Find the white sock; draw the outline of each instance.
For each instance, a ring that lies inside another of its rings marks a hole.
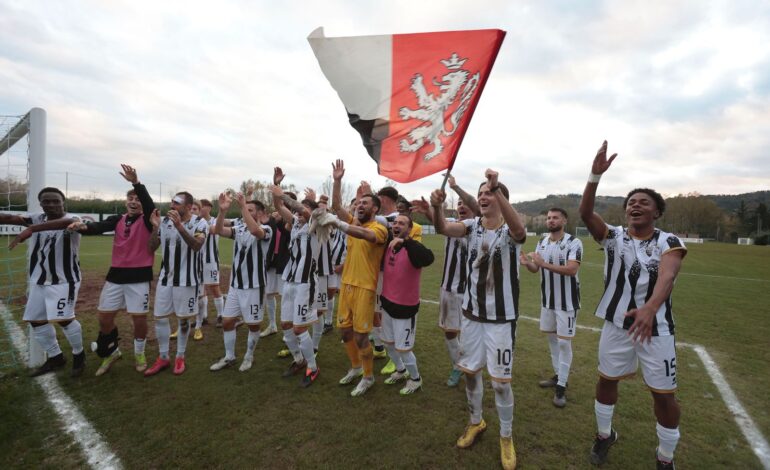
[[[380,326],[374,326],[372,329],[373,336],[374,340],[374,346],[378,348],[380,348],[384,345],[381,339],[381,334],[382,327]]]
[[[482,417],[483,383],[480,374],[466,374],[466,393],[470,415],[470,420],[471,424],[480,424]]]
[[[384,345],[388,352],[388,356],[394,363],[396,367],[397,371],[402,371],[405,369],[405,365],[401,355],[395,348],[395,344],[389,343],[385,343]]]
[[[223,336],[225,349],[225,358],[228,360],[234,360],[236,356],[235,355],[236,331],[235,329],[223,332]]]
[[[62,328],[65,335],[72,348],[72,354],[80,354],[83,350],[83,346],[82,329],[81,325],[77,320],[73,320],[67,325]]]
[[[305,360],[307,361],[307,365],[309,369],[314,370],[317,368],[316,363],[313,346],[313,342],[308,331],[304,331],[298,337],[299,347]]]
[[[315,350],[318,350],[323,332],[324,324],[324,316],[327,314],[321,314],[319,311],[319,318],[317,322],[313,324],[312,329],[312,339],[313,345]]]
[[[324,324],[327,325],[331,326],[333,323],[333,314],[335,306],[335,302],[336,296],[332,296],[328,301],[328,309],[325,315],[324,320]]]
[[[139,355],[145,353],[146,338],[139,339],[135,338],[134,341],[134,351],[135,355]]]
[[[605,405],[595,400],[595,411],[598,433],[603,438],[608,437],[611,433],[611,423],[614,410],[614,405]]]
[[[679,427],[673,428],[669,428],[663,427],[660,423],[656,423],[657,434],[659,441],[657,452],[659,459],[668,462],[673,461],[674,456],[674,452],[677,446],[680,436]]]
[[[573,356],[571,345],[571,340],[563,339],[558,339],[559,359],[558,380],[557,384],[566,387],[568,379]]]
[[[410,375],[410,378],[414,380],[420,380],[420,375],[418,370],[416,357],[412,351],[407,351],[405,352],[398,352],[403,363]]]
[[[512,433],[512,427],[514,403],[514,398],[510,383],[493,382],[492,383],[495,394],[495,401],[500,424],[500,433],[501,437],[511,437]]]
[[[302,359],[298,341],[297,337],[294,333],[292,328],[288,328],[290,329],[283,330],[284,336],[284,341],[287,347],[293,356],[295,362],[300,362]]]
[[[276,329],[276,297],[273,295],[268,295],[266,301],[266,306],[268,314],[269,322],[268,328],[269,327]]]
[[[253,331],[249,330],[247,342],[247,347],[245,357],[253,357],[254,352],[260,337],[260,331]]]
[[[555,333],[549,333],[547,336],[554,375],[558,376],[559,368],[559,346],[558,339]]]
[[[34,339],[38,342],[40,346],[46,353],[49,358],[63,354],[58,343],[54,326],[50,322],[43,325],[33,327],[33,331]]]
[[[215,297],[214,299],[214,303],[217,316],[222,316],[222,313],[224,305],[224,296],[219,296],[221,297]]]
[[[189,336],[190,327],[188,319],[184,318],[185,319],[178,319],[177,350],[176,357],[184,357]]]
[[[196,320],[195,328],[200,328],[202,325],[203,319],[207,318],[208,312],[208,296],[202,296],[199,301],[199,310],[197,315]]]
[[[456,365],[459,361],[460,357],[460,347],[458,338],[456,337],[449,339],[445,337],[445,341],[452,365],[453,369],[455,369]]]
[[[163,318],[157,318],[155,321],[156,336],[158,341],[159,353],[160,358],[167,360],[169,359],[169,347],[171,330],[170,327],[170,322],[168,316]]]

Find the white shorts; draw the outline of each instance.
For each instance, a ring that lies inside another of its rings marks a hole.
[[[23,317],[24,321],[56,322],[72,320],[75,319],[75,306],[80,285],[78,282],[53,285],[39,285],[30,283],[28,297]]]
[[[289,322],[296,326],[303,326],[317,322],[317,312],[313,305],[309,283],[303,283],[285,282],[283,286],[283,291],[281,299],[281,322]]]
[[[320,312],[324,312],[328,310],[328,276],[318,276],[318,282],[316,285],[317,289],[315,295],[315,308]]]
[[[117,284],[107,281],[104,285],[100,295],[98,310],[104,312],[114,312],[125,309],[130,314],[146,314],[149,310],[150,281],[144,282],[124,284]]]
[[[572,339],[575,335],[577,310],[568,311],[549,309],[542,307],[540,318],[540,331],[546,333],[555,333],[559,338],[568,339]]]
[[[158,283],[155,296],[154,313],[154,317],[165,317],[171,314],[175,314],[178,318],[185,318],[195,316],[198,310],[198,288],[194,286],[175,287],[171,286],[164,286]]]
[[[219,276],[219,267],[217,263],[204,263],[203,268],[203,285],[219,285],[220,281]]]
[[[516,330],[516,322],[496,323],[486,323],[470,320],[463,315],[461,322],[461,328],[460,343],[463,354],[457,364],[458,368],[466,372],[475,374],[486,365],[488,371],[493,380],[500,382],[510,382],[512,373]]]
[[[262,322],[263,308],[262,295],[259,288],[243,289],[232,288],[228,292],[226,299],[222,316],[225,318],[236,318],[242,315],[243,321],[247,324],[258,324]]]
[[[383,273],[381,270],[378,275],[378,281],[376,291],[375,302],[375,306],[374,311],[381,314],[383,311],[381,304],[380,297],[382,293],[383,277]]]
[[[461,328],[462,306],[463,294],[449,292],[441,288],[439,299],[439,315],[438,326],[446,332],[460,332]]]
[[[673,393],[676,389],[676,362],[675,339],[674,335],[664,336],[653,336],[650,343],[644,342],[633,342],[627,331],[618,327],[609,321],[605,321],[601,334],[599,346],[599,374],[607,379],[618,380],[635,375],[640,361],[641,363],[644,381],[652,391],[663,393]]]
[[[267,271],[266,276],[266,295],[280,294],[282,293],[283,287],[284,282],[282,278],[282,273],[278,273],[275,268],[272,268]]]
[[[413,349],[415,343],[416,327],[416,315],[409,319],[400,319],[391,317],[385,310],[382,316],[382,321],[381,340],[385,343],[395,345],[396,350],[401,351],[409,351]]]
[[[339,275],[340,274],[334,273],[327,276],[327,290],[339,290],[340,286],[340,279]]]

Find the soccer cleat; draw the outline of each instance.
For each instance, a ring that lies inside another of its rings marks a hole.
[[[252,368],[253,361],[253,357],[247,356],[245,356],[242,363],[239,368],[239,371],[243,372],[247,371]]]
[[[373,350],[373,356],[375,359],[379,359],[387,357],[387,353],[384,347],[380,346],[381,349],[379,349],[375,346]]]
[[[566,387],[557,384],[555,394],[553,400],[553,404],[558,408],[564,408],[567,402],[565,394]]]
[[[135,370],[140,373],[143,373],[147,368],[147,364],[146,357],[144,353],[140,353],[142,354],[135,354]]]
[[[195,328],[193,339],[198,341],[203,340],[204,337],[201,328]]]
[[[673,461],[668,462],[661,460],[656,454],[656,470],[675,470],[675,466]]]
[[[170,334],[169,338],[172,339],[177,339],[178,335],[178,330],[177,330]]]
[[[277,333],[277,327],[274,325],[270,325],[270,326],[260,333],[260,338],[263,338]]]
[[[406,370],[402,371],[398,371],[394,372],[386,379],[385,379],[384,383],[388,385],[392,385],[409,378],[409,372]]]
[[[359,367],[360,368],[351,368],[344,377],[339,380],[339,385],[346,385],[350,384],[357,378],[363,375],[363,369]]]
[[[300,362],[293,361],[286,371],[285,370],[281,377],[287,378],[295,375],[306,368],[308,362],[304,359]]]
[[[482,433],[486,430],[487,426],[486,422],[482,419],[478,424],[470,424],[466,427],[464,432],[462,436],[457,439],[456,446],[463,449],[468,448],[473,445],[477,438]]]
[[[290,357],[292,356],[291,352],[287,349],[282,349],[277,353],[277,357],[281,358],[285,358]]]
[[[508,437],[500,437],[501,462],[503,470],[511,470],[515,469],[517,461],[516,454],[512,439],[512,435]]]
[[[317,378],[320,372],[320,368],[316,368],[314,372],[311,369],[307,368],[303,377],[300,384],[303,388],[309,387]]]
[[[86,361],[85,351],[81,351],[81,352],[77,354],[73,354],[73,365],[71,373],[71,377],[80,377],[83,373],[85,369],[85,359]]]
[[[50,357],[39,367],[33,371],[28,375],[31,377],[35,377],[49,373],[64,367],[66,363],[66,359],[62,353],[58,354],[58,355]]]
[[[541,388],[548,388],[555,387],[557,384],[558,380],[558,376],[554,375],[553,377],[543,380],[539,381],[538,384]]]
[[[223,324],[222,316],[218,316],[217,315],[215,324],[216,328],[222,328],[222,322]]]
[[[446,383],[447,387],[457,387],[460,381],[463,372],[457,369],[453,369]]]
[[[396,367],[392,360],[388,360],[390,361],[380,370],[381,375],[389,375],[396,371]]]
[[[235,364],[236,360],[235,358],[229,359],[227,357],[223,357],[215,363],[210,366],[210,371],[218,371],[231,366]]]
[[[595,465],[601,465],[606,462],[609,449],[618,439],[618,433],[612,428],[610,435],[606,438],[602,438],[597,434],[591,450],[590,457],[591,463]]]
[[[160,357],[158,357],[153,365],[148,369],[144,371],[144,376],[149,377],[157,374],[170,366],[170,359],[163,359]]]
[[[367,390],[373,386],[375,382],[374,377],[363,377],[352,391],[350,395],[354,397],[361,396],[365,394]]]
[[[334,329],[332,324],[324,324],[323,330],[322,334],[325,335],[333,331],[333,329]]]
[[[174,375],[180,375],[184,373],[186,369],[185,358],[183,357],[176,357],[175,359],[173,371]]]
[[[422,383],[421,378],[415,379],[417,380],[411,379],[407,380],[406,385],[399,391],[400,395],[404,396],[409,395],[421,390]]]
[[[111,355],[103,359],[100,365],[95,374],[95,376],[100,376],[108,372],[114,363],[122,357],[122,354],[119,349],[116,349]]]

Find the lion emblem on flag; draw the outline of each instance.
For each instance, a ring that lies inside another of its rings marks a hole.
[[[417,73],[411,81],[411,90],[415,93],[419,107],[415,109],[401,107],[399,113],[402,120],[417,119],[425,123],[410,130],[407,138],[400,140],[400,151],[404,153],[413,153],[425,146],[432,144],[434,148],[424,156],[424,160],[428,161],[440,154],[444,148],[440,136],[451,137],[456,131],[478,86],[480,75],[478,71],[471,76],[471,72],[462,68],[467,59],[460,59],[457,53],[453,53],[451,57],[440,61],[449,71],[438,81],[434,78],[433,83],[439,90],[441,94],[435,95],[427,91],[421,74]],[[456,106],[449,116],[449,128],[446,127],[446,113],[454,106]]]

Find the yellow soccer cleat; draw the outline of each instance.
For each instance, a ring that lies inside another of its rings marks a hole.
[[[502,468],[505,470],[511,470],[515,469],[517,463],[515,449],[512,440],[512,436],[508,437],[500,437],[501,459]]]
[[[170,334],[169,338],[172,339],[177,339],[178,334],[178,330],[177,330]]]
[[[203,336],[204,337],[201,329],[200,328],[196,328],[194,332],[194,340],[198,341],[203,340]]]
[[[466,428],[463,434],[456,442],[456,446],[463,449],[471,447],[474,443],[479,435],[486,430],[487,426],[485,421],[483,419],[477,424],[469,424]]]

